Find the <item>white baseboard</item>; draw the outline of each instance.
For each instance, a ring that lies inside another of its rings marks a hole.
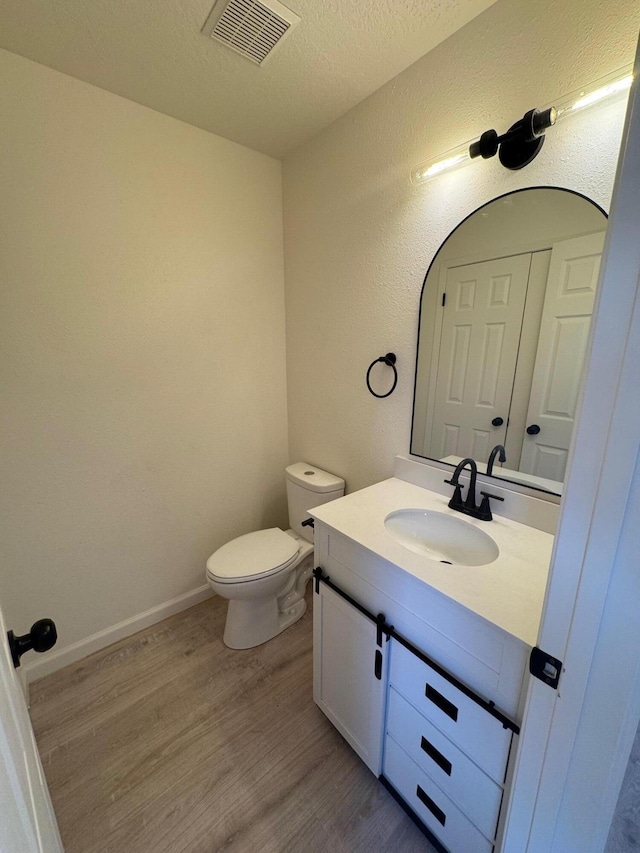
[[[22,675],[28,684],[81,659],[168,617],[192,606],[214,595],[210,586],[207,584],[182,595],[76,642],[40,656],[21,667]]]

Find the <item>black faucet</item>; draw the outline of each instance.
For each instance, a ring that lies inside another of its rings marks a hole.
[[[475,461],[471,458],[464,458],[457,466],[451,479],[444,482],[455,486],[454,494],[448,504],[450,508],[471,515],[476,509],[475,496],[477,473],[477,466]],[[466,500],[463,503],[462,496],[462,487],[459,481],[459,477],[463,469],[469,465],[470,473],[470,482],[468,488]]]
[[[506,452],[504,446],[499,444],[494,447],[491,452],[488,460],[486,472],[488,476],[492,476],[493,467],[496,457],[499,452],[499,461],[502,465],[506,460]]]
[[[479,520],[492,521],[492,515],[489,502],[490,498],[503,501],[504,498],[482,491],[480,493],[483,497],[480,506],[476,506],[476,492],[477,466],[475,461],[470,458],[464,458],[456,467],[451,479],[444,482],[455,486],[454,494],[448,505],[452,509],[468,515]],[[468,466],[470,471],[470,479],[466,499],[462,500],[462,487],[459,481],[460,473]]]

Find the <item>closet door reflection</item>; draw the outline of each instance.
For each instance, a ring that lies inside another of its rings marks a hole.
[[[528,409],[519,469],[533,475],[558,481],[563,481],[573,427],[598,279],[604,236],[604,232],[559,242],[553,246]]]
[[[530,253],[451,268],[447,272],[438,372],[435,390],[432,444],[436,456],[445,457],[453,455],[478,459],[487,458],[492,446],[505,443],[531,259]]]

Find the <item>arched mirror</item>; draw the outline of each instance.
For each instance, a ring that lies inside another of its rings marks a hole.
[[[460,223],[440,247],[426,275],[421,299],[411,443],[411,454],[455,465],[464,457],[475,458],[479,471],[486,472],[492,449],[502,444],[506,458],[502,463],[500,450],[495,453],[491,475],[561,495],[583,368],[607,222],[606,214],[598,205],[580,194],[560,188],[537,187],[506,194],[484,205]]]

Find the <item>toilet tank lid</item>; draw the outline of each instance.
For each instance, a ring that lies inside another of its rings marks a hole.
[[[345,482],[343,479],[304,462],[299,462],[291,465],[286,468],[286,476],[288,480],[314,492],[322,493],[343,490],[345,486]]]

